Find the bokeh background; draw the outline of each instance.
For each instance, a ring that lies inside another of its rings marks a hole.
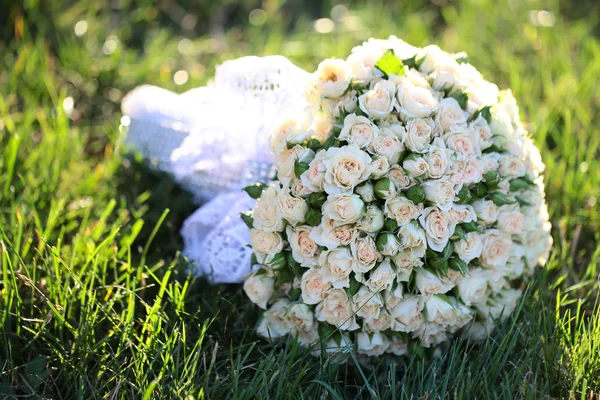
[[[0,384],[0,398],[301,398],[432,398],[438,396],[497,398],[596,398],[600,385],[600,326],[598,264],[600,257],[600,221],[597,202],[600,195],[600,3],[595,0],[439,0],[373,1],[225,0],[0,0]],[[433,43],[450,52],[464,51],[486,79],[513,90],[525,122],[547,164],[546,181],[555,245],[550,261],[531,286],[514,320],[497,330],[489,341],[475,348],[457,342],[436,361],[420,360],[365,369],[354,362],[340,368],[300,352],[291,341],[281,345],[259,342],[252,332],[256,314],[238,286],[208,286],[204,280],[187,277],[185,261],[177,253],[183,247],[178,232],[182,222],[195,208],[190,197],[167,176],[156,172],[122,148],[120,101],[128,91],[145,82],[180,92],[208,83],[218,63],[241,56],[281,54],[311,72],[324,57],[344,57],[365,39],[394,35],[418,47]]]

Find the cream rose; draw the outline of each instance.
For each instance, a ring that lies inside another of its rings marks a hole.
[[[272,153],[276,155],[280,154],[282,150],[287,149],[287,144],[300,144],[309,136],[308,132],[302,130],[299,122],[295,119],[288,119],[281,122],[275,130],[274,130],[269,138],[269,146]]]
[[[352,331],[358,329],[359,326],[353,313],[352,306],[345,291],[341,289],[330,289],[322,302],[317,305],[315,312],[316,319],[322,322],[326,322],[339,328],[339,329]]]
[[[391,288],[394,282],[396,274],[389,260],[385,259],[380,264],[375,270],[371,271],[369,278],[365,283],[368,288],[375,292],[377,292]]]
[[[425,231],[416,223],[410,223],[400,227],[398,234],[402,250],[408,250],[410,253],[412,258],[420,258],[424,256],[427,248],[426,235]]]
[[[428,271],[423,268],[415,268],[415,280],[416,286],[420,293],[424,295],[429,295],[433,294],[446,293],[452,289],[456,285],[448,279],[439,277]]]
[[[451,56],[446,52],[442,50],[436,45],[430,45],[421,49],[417,55],[417,59],[421,59],[420,71],[421,71],[427,74],[431,73],[435,70],[442,67],[447,64],[452,60]]]
[[[312,312],[307,304],[299,303],[290,304],[284,317],[292,328],[292,333],[300,331],[308,331],[312,330],[314,323],[314,316]]]
[[[355,114],[350,114],[345,117],[343,126],[340,133],[339,138],[347,141],[351,144],[356,144],[359,148],[364,149],[368,148],[379,136],[379,128],[375,125],[367,118],[363,116],[358,116]]]
[[[477,219],[476,212],[472,205],[466,204],[453,204],[448,212],[453,219],[458,223],[466,223],[478,220]]]
[[[312,118],[312,123],[309,128],[308,132],[311,134],[314,139],[316,139],[322,143],[326,141],[333,133],[334,126],[334,122],[328,116],[322,115],[318,115]]]
[[[274,186],[270,186],[263,191],[256,203],[252,213],[254,228],[260,230],[268,232],[280,232],[284,230],[285,225],[280,211],[276,204],[277,196],[277,190]]]
[[[391,180],[394,185],[398,190],[405,189],[409,188],[413,183],[409,177],[406,174],[401,166],[397,165],[393,165],[388,171],[386,177]]]
[[[368,205],[365,211],[359,220],[357,224],[357,229],[364,232],[369,233],[374,233],[379,231],[383,227],[384,223],[384,214],[377,205]]]
[[[511,178],[516,178],[524,176],[526,173],[526,167],[524,161],[519,157],[511,155],[501,155],[499,162],[499,167],[498,171],[501,176]]]
[[[355,239],[350,245],[351,252],[356,261],[354,272],[359,273],[365,273],[370,271],[378,261],[381,261],[382,257],[381,253],[377,250],[375,242],[372,237],[368,236]]]
[[[481,239],[480,234],[476,232],[470,232],[465,235],[465,239],[462,239],[454,243],[454,250],[462,260],[468,264],[472,260],[477,258],[481,255],[483,248],[483,243]]]
[[[267,303],[274,294],[274,280],[265,274],[258,275],[255,273],[246,279],[243,285],[243,289],[250,300],[261,308],[266,309]]]
[[[276,339],[291,333],[292,326],[286,318],[285,316],[289,302],[288,300],[283,299],[279,299],[272,305],[270,309],[263,313],[263,318],[257,328],[257,333],[261,336],[267,339]]]
[[[449,97],[442,100],[439,105],[439,110],[436,116],[435,121],[437,133],[439,135],[453,128],[457,128],[467,124],[468,114],[460,106],[458,102],[453,98]]]
[[[487,230],[483,239],[483,248],[480,261],[483,266],[491,268],[498,268],[504,266],[508,261],[511,254],[512,246],[512,241],[510,236],[496,229]]]
[[[379,332],[387,330],[391,328],[392,320],[391,315],[385,309],[381,309],[378,317],[373,319],[366,323],[365,330],[369,332]]]
[[[469,129],[473,131],[475,135],[479,140],[479,145],[481,150],[485,150],[493,145],[493,136],[490,128],[486,120],[480,115],[473,121],[469,125]]]
[[[397,253],[393,258],[394,263],[397,268],[397,282],[407,282],[410,280],[413,270],[413,268],[422,266],[423,262],[420,257],[415,257],[409,250],[405,250]]]
[[[423,187],[425,194],[425,198],[436,205],[440,209],[447,212],[452,206],[455,196],[455,185],[446,179],[439,179],[437,180],[429,180],[424,182]]]
[[[327,150],[327,154],[324,163],[326,168],[325,177],[324,190],[329,194],[333,194],[345,192],[350,192],[359,184],[369,178],[371,172],[369,166],[371,162],[371,158],[367,153],[363,151],[356,144],[352,144],[340,148],[332,147]]]
[[[365,208],[364,202],[361,200],[360,196],[353,194],[333,194],[328,196],[327,200],[322,207],[323,215],[335,221],[338,225],[345,224],[350,224],[359,220],[363,215]]]
[[[414,295],[407,296],[394,307],[391,311],[392,319],[393,317],[392,329],[401,332],[413,332],[418,330],[424,322],[424,318],[422,313],[423,305],[420,300],[420,296]]]
[[[467,129],[458,128],[447,133],[444,137],[448,148],[465,157],[475,157],[481,155],[481,149],[479,145],[479,141],[474,131]]]
[[[472,205],[475,210],[477,217],[478,221],[482,221],[489,225],[494,223],[497,221],[498,211],[498,207],[490,200],[479,200],[472,203]]]
[[[463,303],[468,306],[479,303],[483,303],[487,298],[489,294],[487,277],[485,271],[481,269],[470,269],[469,275],[459,280],[457,285],[459,292],[459,296]]]
[[[446,172],[450,163],[450,153],[441,138],[435,138],[432,143],[428,152],[423,155],[423,158],[428,165],[427,172],[427,177],[433,179],[440,179]]]
[[[349,277],[350,273],[356,268],[356,262],[348,248],[339,248],[322,252],[319,258],[319,264],[321,267],[321,273],[323,276],[323,283],[331,283],[334,288],[340,288],[349,287],[350,282]]]
[[[324,97],[333,98],[342,96],[350,84],[351,76],[348,68],[344,60],[336,59],[326,59],[320,63],[315,73],[316,83],[316,87],[319,93]]]
[[[323,282],[323,276],[320,272],[320,270],[310,269],[302,275],[301,284],[302,301],[307,304],[311,305],[320,303],[324,299],[327,292],[331,287],[331,284]]]
[[[406,77],[401,77],[397,86],[397,97],[398,103],[397,107],[399,112],[406,118],[423,118],[431,116],[437,109],[438,105],[438,101],[431,90],[424,87],[416,86]]]
[[[318,192],[323,190],[326,167],[323,161],[327,154],[325,150],[320,150],[315,156],[313,160],[310,162],[309,167],[300,177],[302,184],[314,192]]]
[[[370,291],[366,286],[362,286],[359,290],[352,298],[353,306],[353,310],[357,316],[363,318],[365,322],[368,322],[379,317],[383,302],[380,294]]]
[[[364,354],[368,356],[379,356],[385,353],[389,347],[390,343],[389,339],[384,335],[378,332],[370,334],[363,332],[359,332],[356,336],[357,346],[357,350],[359,354]]]
[[[371,177],[375,179],[380,179],[388,172],[390,167],[388,159],[386,157],[376,156],[372,158],[372,161],[369,167],[371,171]]]
[[[331,99],[324,99],[323,102],[324,108],[328,111],[330,115],[336,118],[343,114],[355,112],[358,106],[357,90],[351,90],[342,96],[337,98]]]
[[[422,204],[415,205],[412,201],[402,196],[398,195],[396,197],[386,200],[384,208],[384,214],[389,218],[391,218],[397,221],[399,225],[403,225],[418,217],[423,208]]]
[[[369,182],[365,182],[355,188],[355,193],[359,195],[364,202],[367,203],[373,202],[375,200],[374,185]]]
[[[395,289],[391,290],[386,290],[383,295],[386,307],[390,310],[392,309],[404,298],[403,293],[403,287],[401,283],[397,284]]]
[[[415,178],[427,173],[429,168],[428,164],[423,157],[415,156],[411,155],[411,156],[404,160],[402,166],[407,171],[409,175]]]
[[[314,151],[308,148],[306,148],[300,145],[296,145],[290,149],[284,148],[275,158],[275,164],[277,169],[278,179],[283,183],[287,185],[295,176],[294,170],[296,161],[301,162],[310,163],[314,158]]]
[[[320,246],[324,246],[331,250],[343,245],[349,245],[357,235],[357,231],[354,225],[346,224],[341,225],[336,221],[331,219],[327,216],[323,216],[321,224],[313,229],[311,233],[310,238],[316,242]]]
[[[525,221],[525,215],[517,210],[507,211],[509,210],[501,210],[498,215],[498,228],[503,232],[507,234],[517,234],[521,233],[524,221]]]
[[[428,150],[434,131],[434,123],[432,119],[428,118],[423,119],[421,118],[415,118],[408,121],[406,126],[407,134],[405,144],[406,147],[413,152],[422,153]]]
[[[366,114],[375,119],[379,119],[384,118],[391,113],[396,103],[395,93],[396,95],[396,85],[392,82],[385,80],[379,80],[372,89],[367,91],[358,98],[360,109]]]
[[[266,254],[276,254],[282,251],[284,242],[280,234],[276,232],[267,232],[255,229],[250,229],[250,238],[251,246],[258,258],[259,263],[261,264]]]
[[[305,200],[301,198],[294,197],[284,192],[280,192],[276,199],[276,205],[282,217],[294,226],[300,223],[304,222],[306,213],[308,212],[309,208]]]
[[[290,191],[293,196],[298,197],[306,197],[312,193],[313,193],[313,191],[302,183],[301,180],[296,178],[297,179],[293,179],[290,183]]]
[[[444,248],[453,234],[456,226],[456,223],[447,212],[442,211],[436,207],[429,207],[424,209],[419,218],[421,225],[425,230],[429,247],[434,251],[441,252]]]
[[[300,225],[293,228],[289,226],[286,229],[287,236],[292,252],[293,258],[303,266],[306,267],[316,266],[320,252],[319,247],[311,237],[312,227],[305,225]]]

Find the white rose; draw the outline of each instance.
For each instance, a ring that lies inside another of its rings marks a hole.
[[[397,282],[407,282],[410,280],[413,270],[413,268],[422,266],[423,262],[420,257],[414,257],[410,251],[405,250],[397,253],[393,258],[394,263],[397,268]]]
[[[314,151],[308,148],[306,148],[300,145],[296,145],[290,149],[284,148],[275,158],[275,163],[277,170],[277,174],[278,178],[282,183],[287,184],[296,176],[294,170],[296,161],[310,163],[314,157]]]
[[[387,330],[391,328],[392,320],[391,315],[385,309],[381,309],[378,317],[373,319],[366,323],[365,330],[369,332],[379,332]]]
[[[433,89],[440,91],[447,91],[447,93],[452,93],[464,89],[467,83],[465,79],[462,75],[462,71],[459,64],[454,59],[449,59],[445,64],[440,66],[432,73],[433,83]]]
[[[493,298],[489,298],[486,303],[477,304],[476,306],[478,313],[481,318],[492,318],[495,320],[501,318],[502,321],[507,319],[515,309],[522,292],[518,289],[505,289]]]
[[[449,63],[452,59],[450,55],[446,52],[442,50],[436,45],[429,45],[420,50],[417,56],[417,59],[421,59],[420,71],[428,74],[432,72],[438,68],[443,66]]]
[[[312,123],[309,128],[308,132],[313,135],[312,137],[322,143],[326,141],[333,133],[334,126],[334,122],[326,116],[319,114],[312,119]]]
[[[356,261],[354,272],[359,273],[365,273],[370,271],[374,267],[376,263],[382,259],[382,256],[376,248],[376,244],[372,237],[368,236],[359,238],[352,242],[350,246],[352,254],[357,262]]]
[[[326,169],[324,162],[323,162],[327,154],[325,150],[320,150],[316,155],[314,159],[309,163],[309,168],[300,177],[302,184],[314,192],[318,192],[323,190],[324,180]]]
[[[302,275],[301,283],[302,301],[307,304],[317,304],[323,300],[328,290],[331,288],[331,284],[323,282],[323,276],[318,269],[310,269]]]
[[[302,129],[299,123],[296,119],[287,119],[282,122],[271,134],[269,138],[269,146],[272,153],[278,155],[282,150],[287,149],[287,144],[300,144],[308,137],[308,133]]]
[[[442,325],[431,323],[428,323],[421,325],[419,329],[413,333],[412,338],[418,338],[421,346],[428,348],[429,347],[436,346],[449,339],[449,335],[446,329]]]
[[[308,205],[304,199],[294,197],[282,191],[279,194],[276,199],[276,204],[282,217],[287,220],[290,224],[294,226],[305,221],[305,216],[309,209]]]
[[[490,171],[496,171],[499,167],[499,162],[498,162],[500,154],[498,153],[484,153],[480,158],[481,165],[481,169],[482,175]]]
[[[296,178],[297,179],[293,179],[290,183],[290,191],[294,196],[299,197],[306,197],[312,193],[314,192],[309,188],[303,184],[301,180]]]
[[[398,283],[395,289],[391,290],[386,290],[383,295],[386,307],[390,310],[392,309],[404,298],[403,293],[403,287],[401,283]]]
[[[285,225],[280,211],[276,204],[277,194],[277,190],[273,185],[264,190],[256,203],[252,213],[254,229],[257,229],[268,232],[280,232],[284,230]]]
[[[478,200],[474,202],[473,201],[472,205],[477,215],[477,219],[484,222],[489,225],[494,223],[497,221],[498,211],[498,207],[490,200]]]
[[[415,205],[412,201],[402,196],[399,196],[386,200],[384,208],[384,212],[387,217],[396,220],[400,226],[408,223],[412,220],[417,218],[421,212],[423,208],[422,204]]]
[[[413,152],[422,153],[427,151],[433,136],[434,128],[434,123],[432,119],[428,118],[423,119],[421,118],[416,118],[408,121],[406,126],[407,134],[405,144],[406,147]]]
[[[298,337],[298,341],[301,345],[306,346],[310,346],[314,344],[319,340],[318,327],[318,323],[313,323],[311,330],[299,331],[297,333]]]
[[[426,232],[416,223],[410,223],[400,227],[398,234],[402,250],[408,250],[414,259],[424,257],[427,245],[426,240]]]
[[[481,269],[470,269],[469,275],[459,280],[457,286],[459,290],[459,296],[463,303],[468,306],[484,302],[487,298],[489,294],[486,272]]]
[[[511,211],[501,210],[498,216],[498,226],[501,231],[507,234],[517,234],[521,233],[522,229],[525,219],[525,215],[517,210]]]
[[[420,301],[420,296],[414,295],[407,296],[394,307],[391,311],[392,319],[393,317],[392,329],[401,332],[412,332],[417,331],[424,322],[424,318],[422,313],[423,305]]]
[[[396,188],[401,189],[405,189],[409,188],[412,184],[411,179],[407,176],[402,167],[398,165],[393,165],[388,171],[386,177],[391,180]]]
[[[353,309],[357,316],[363,318],[365,322],[368,322],[379,317],[383,302],[380,295],[378,293],[372,292],[365,286],[361,286],[358,292],[352,297],[353,305]]]
[[[335,221],[339,224],[350,224],[356,222],[362,217],[365,210],[365,206],[359,195],[342,193],[340,194],[335,194],[329,195],[327,200],[322,206],[323,215]]]
[[[365,182],[355,188],[355,193],[359,195],[362,199],[363,201],[367,203],[371,202],[375,200],[374,185],[369,182]]]
[[[368,288],[375,292],[377,292],[391,288],[394,282],[395,276],[396,274],[392,267],[391,263],[386,259],[385,259],[375,270],[371,271],[369,278],[365,283]]]
[[[380,59],[384,52],[384,51],[378,48],[371,47],[366,49],[361,49],[361,51],[354,52],[348,57],[346,61],[353,76],[360,81],[368,81],[375,77],[379,77],[383,75],[378,69],[374,67],[375,63]]]
[[[444,211],[448,211],[452,206],[455,196],[454,184],[446,179],[439,179],[437,180],[429,180],[424,182],[423,187],[425,194],[425,198],[429,201],[433,203],[439,208]]]
[[[398,251],[400,247],[398,240],[394,234],[390,233],[380,233],[377,238],[377,247],[381,254],[385,256],[391,256],[395,255]]]
[[[453,204],[448,212],[453,219],[458,223],[468,223],[477,220],[476,212],[474,208],[468,204]]]
[[[485,106],[495,104],[498,102],[499,89],[496,85],[481,79],[476,82],[475,84],[469,85],[468,90],[469,95],[467,107],[468,112],[473,113]]]
[[[405,140],[406,132],[403,126],[399,125],[382,127],[379,134],[372,142],[369,150],[370,152],[387,158],[390,165],[397,163],[401,153],[404,149],[403,141]]]
[[[426,295],[437,294],[442,293],[446,293],[450,290],[455,286],[451,281],[445,278],[441,278],[426,270],[422,268],[415,268],[415,280],[416,286],[421,294]]]
[[[399,112],[407,118],[423,118],[431,116],[437,109],[438,105],[438,101],[430,89],[423,87],[417,86],[405,77],[401,77],[397,86],[397,97],[398,103],[397,107]]]
[[[454,243],[454,250],[463,261],[468,264],[472,260],[477,258],[481,255],[483,248],[483,243],[480,236],[477,232],[470,232],[465,235],[465,239],[460,240]]]
[[[348,224],[340,225],[337,221],[333,220],[326,216],[323,216],[321,224],[313,229],[311,233],[310,238],[316,242],[320,246],[324,246],[331,250],[343,245],[349,245],[357,235],[357,229],[352,225]]]
[[[319,93],[324,97],[333,98],[342,96],[350,84],[351,78],[350,72],[344,60],[336,59],[326,59],[320,63],[315,73],[316,83],[316,87]]]
[[[329,113],[329,114],[335,118],[339,117],[343,114],[355,112],[358,106],[358,101],[357,94],[356,90],[352,90],[340,97],[332,99],[324,99],[322,103],[324,107]]]
[[[369,233],[374,233],[379,231],[383,227],[384,223],[384,215],[383,211],[379,209],[378,205],[368,205],[366,209],[357,224],[357,229],[364,232]]]
[[[409,354],[408,343],[404,342],[400,339],[399,338],[394,336],[391,340],[390,346],[389,346],[387,351],[397,356],[401,356]]]
[[[344,192],[350,192],[359,184],[369,178],[370,172],[369,165],[371,161],[371,157],[365,152],[361,150],[355,143],[341,148],[332,147],[327,150],[327,155],[324,161],[326,168],[324,189],[328,194],[332,194]]]
[[[255,229],[250,229],[250,239],[251,245],[258,258],[259,263],[262,263],[264,255],[269,254],[277,254],[283,250],[283,240],[280,234],[276,232],[267,232]]]
[[[372,161],[369,167],[371,171],[371,177],[375,179],[381,178],[387,173],[390,168],[389,162],[387,158],[383,157],[376,156],[372,158]]]
[[[469,125],[469,129],[473,131],[475,135],[479,140],[479,145],[481,150],[485,150],[493,145],[493,139],[491,131],[486,119],[480,115],[473,121]]]
[[[292,252],[293,258],[304,267],[317,266],[318,257],[320,253],[320,249],[313,239],[310,236],[313,229],[309,226],[304,225],[302,226],[297,226],[293,228],[289,226],[286,229],[287,236]]]
[[[372,118],[379,119],[386,117],[391,113],[396,103],[395,93],[396,95],[396,85],[392,82],[385,80],[381,80],[374,85],[373,89],[367,91],[362,95],[358,97],[360,109]]]
[[[339,328],[339,329],[352,331],[358,329],[359,326],[353,313],[352,306],[345,291],[341,289],[330,289],[322,302],[318,304],[315,311],[315,315],[318,321],[326,322]]]
[[[314,322],[314,316],[308,305],[303,303],[292,303],[288,308],[285,317],[288,322],[293,328],[293,332],[304,331],[308,331],[312,330]]]
[[[380,333],[373,333],[371,334],[363,332],[360,332],[356,334],[357,348],[358,353],[367,355],[368,356],[379,356],[385,353],[389,347],[390,343],[389,339],[384,335]]]
[[[469,129],[459,128],[447,133],[444,137],[448,148],[465,157],[475,157],[481,155],[481,149],[479,145],[479,140],[474,131]]]
[[[483,162],[478,159],[470,159],[463,164],[464,168],[460,172],[458,178],[460,183],[467,185],[477,183],[483,180]]]
[[[250,300],[261,308],[266,309],[267,303],[274,294],[274,280],[265,274],[258,275],[255,273],[246,279],[243,285],[243,289]]]
[[[257,333],[261,336],[267,339],[276,339],[286,335],[291,332],[292,327],[288,320],[285,317],[289,301],[282,299],[278,299],[271,307],[268,311],[264,312],[263,317],[257,328]]]
[[[431,324],[442,325],[440,326],[446,327],[456,325],[458,313],[454,306],[448,301],[437,295],[433,295],[427,298],[423,298],[422,300],[427,311],[426,321]]]
[[[427,153],[423,155],[423,157],[428,166],[427,171],[427,178],[437,179],[441,178],[445,173],[449,166],[450,162],[450,156],[449,152],[441,138],[435,138]]]
[[[350,114],[345,117],[343,126],[340,133],[339,138],[347,141],[351,144],[355,144],[362,149],[365,149],[369,147],[373,141],[377,139],[379,135],[379,128],[375,125],[367,118],[363,116],[358,116],[355,114]]]
[[[347,248],[339,248],[322,252],[319,258],[319,264],[321,267],[321,273],[323,276],[323,283],[331,283],[334,288],[342,288],[350,286],[349,275],[355,269],[356,263],[349,249]]]
[[[456,226],[456,223],[447,212],[442,211],[435,207],[429,207],[424,209],[419,218],[421,225],[425,230],[429,247],[434,251],[441,252],[444,248],[453,234]]]
[[[411,155],[411,156],[404,160],[402,166],[407,171],[409,175],[415,178],[420,176],[428,172],[429,166],[423,157],[415,156]]]
[[[500,156],[499,167],[498,171],[502,177],[513,178],[523,177],[526,173],[526,167],[524,161],[519,157],[511,155],[504,155],[504,154]]]
[[[483,239],[483,248],[480,260],[483,266],[493,268],[498,268],[504,266],[508,261],[511,254],[512,246],[512,241],[510,236],[496,229],[487,230]]]
[[[437,134],[440,134],[446,132],[451,129],[466,125],[467,121],[468,115],[460,106],[458,102],[453,98],[444,98],[439,104],[439,109],[435,119]]]

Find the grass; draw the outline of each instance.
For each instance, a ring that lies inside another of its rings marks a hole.
[[[600,42],[599,7],[594,1],[456,1],[356,2],[334,9],[334,30],[326,35],[314,31],[313,20],[330,17],[333,2],[234,2],[146,1],[27,0],[0,5],[0,398],[78,399],[327,398],[427,399],[434,398],[598,398],[600,389],[600,310],[599,306],[600,216],[596,200],[600,197]],[[486,78],[512,90],[547,165],[546,184],[555,244],[548,266],[537,274],[513,318],[495,330],[489,340],[477,346],[455,341],[436,360],[384,360],[367,367],[353,359],[341,366],[309,354],[292,340],[278,344],[263,343],[252,332],[257,313],[237,285],[215,286],[186,275],[186,261],[179,256],[181,222],[195,209],[190,197],[165,175],[154,172],[121,147],[119,102],[124,94],[140,83],[151,83],[181,91],[206,83],[218,62],[249,54],[284,54],[306,69],[313,70],[321,58],[346,55],[352,47],[370,36],[385,37],[392,33],[418,46],[433,42],[450,51],[465,51]],[[181,87],[172,83],[175,70],[188,70],[191,78]],[[77,21],[86,21],[84,34],[77,36],[73,30]],[[248,24],[248,13],[262,5],[266,13],[255,13]]]

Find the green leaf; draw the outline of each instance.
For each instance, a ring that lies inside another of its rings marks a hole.
[[[314,209],[310,209],[305,216],[306,223],[311,226],[317,226],[321,223],[322,217],[322,213],[319,211]]]
[[[473,120],[477,119],[480,115],[489,123],[487,124],[491,123],[492,116],[491,113],[491,106],[484,106],[476,111],[473,115]]]
[[[287,261],[286,256],[284,252],[280,252],[271,257],[267,257],[267,260],[265,260],[265,264],[274,270],[280,270],[285,269],[283,268],[287,266]]]
[[[354,296],[359,290],[361,286],[361,283],[355,278],[354,273],[350,278],[350,286],[348,290],[348,293],[349,297]]]
[[[460,64],[468,63],[469,60],[468,57],[467,53],[463,52],[460,52],[454,55],[454,59]]]
[[[454,257],[449,260],[449,267],[454,270],[459,272],[464,276],[467,272],[467,263],[458,257]]]
[[[303,173],[309,169],[309,164],[305,162],[301,162],[297,160],[296,159],[294,166],[294,173],[297,178],[301,178],[300,177]]]
[[[452,254],[454,250],[454,246],[453,245],[449,240],[447,244],[444,248],[440,256],[446,260],[448,260]]]
[[[333,337],[336,331],[337,333],[337,329],[335,326],[322,322],[321,321],[318,325],[318,332],[320,339],[324,342],[326,342]]]
[[[262,183],[255,183],[257,184],[250,185],[243,188],[242,190],[246,192],[251,198],[256,199],[260,198],[261,195],[263,191],[267,186],[266,184]]]
[[[327,138],[323,144],[322,143],[322,147],[325,151],[326,150],[334,146],[335,146],[336,140],[335,136],[334,135],[332,135]]]
[[[465,232],[461,226],[459,225],[458,224],[455,228],[455,230],[453,236],[452,235],[451,240],[466,240]]]
[[[419,69],[422,63],[423,59],[421,58],[417,58],[417,57],[416,53],[414,56],[406,59],[402,60],[402,63],[410,68]]]
[[[500,174],[496,171],[488,171],[484,176],[485,181],[489,189],[493,189],[497,188],[498,185],[501,180]]]
[[[425,197],[425,192],[423,188],[419,185],[415,185],[408,189],[406,193],[406,197],[410,200],[416,204],[418,204],[424,201]]]
[[[457,201],[455,201],[459,204],[467,204],[471,202],[472,198],[471,192],[469,191],[468,187],[464,186],[463,186],[459,192],[457,196]]]
[[[513,204],[516,202],[511,200],[504,194],[499,192],[493,192],[488,196],[490,200],[494,202],[495,205],[500,206],[504,205]]]
[[[510,181],[509,183],[510,187],[510,191],[517,191],[521,189],[525,189],[532,185],[530,183],[524,179],[520,178],[516,178],[511,180]]]
[[[318,139],[312,138],[314,139],[310,139],[307,144],[307,147],[314,151],[315,153],[320,149],[322,145],[320,141]]]
[[[314,192],[316,193],[311,193],[306,199],[307,204],[311,207],[314,208],[319,208],[324,204],[327,199],[327,194],[324,192]]]
[[[403,75],[404,71],[404,65],[401,60],[397,57],[392,49],[388,49],[384,54],[375,64],[375,67],[379,69],[386,77],[391,74],[399,76]]]
[[[479,230],[479,229],[476,222],[472,221],[471,222],[465,223],[460,224],[461,228],[463,228],[465,232],[469,233],[472,232],[478,232]]]
[[[247,212],[242,212],[240,215],[240,217],[247,226],[251,229],[253,228],[253,222],[252,211],[245,211]]]
[[[488,189],[484,182],[479,182],[471,188],[471,193],[473,197],[480,199],[484,197],[487,193]]]
[[[456,91],[449,96],[449,97],[454,98],[459,104],[462,109],[466,109],[466,108],[468,101],[468,94],[462,91]]]
[[[397,230],[399,226],[396,220],[390,218],[386,218],[384,222],[383,231],[393,233]]]

